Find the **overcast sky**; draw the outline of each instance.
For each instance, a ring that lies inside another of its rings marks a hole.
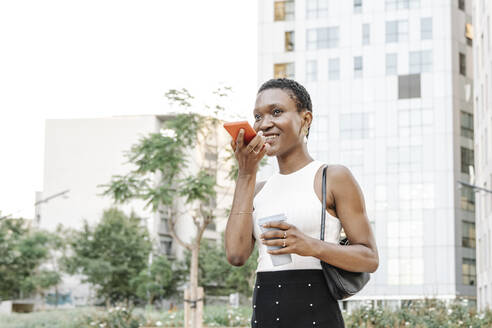
[[[202,100],[217,86],[223,84],[233,87],[233,109],[239,113],[248,115],[251,111],[257,86],[257,0],[186,0],[134,1],[86,0],[82,1],[62,0],[1,0],[0,5],[0,210],[3,215],[8,214],[30,218],[34,216],[34,193],[43,189],[44,120],[48,118],[74,118],[137,114],[165,113],[167,104],[163,95],[167,89],[185,87]]]

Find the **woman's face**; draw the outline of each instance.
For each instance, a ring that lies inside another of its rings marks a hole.
[[[304,135],[301,129],[309,127],[312,117],[310,112],[306,111],[299,112],[294,101],[291,97],[287,90],[277,89],[267,89],[258,93],[253,114],[255,119],[254,128],[257,131],[262,131],[270,148],[267,153],[268,156],[279,156],[287,153],[296,147],[302,145]]]

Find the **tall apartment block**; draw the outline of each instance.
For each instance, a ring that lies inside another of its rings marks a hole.
[[[477,247],[477,286],[478,290],[477,297],[478,306],[480,310],[492,307],[492,246],[491,242],[492,232],[492,133],[492,113],[490,106],[491,87],[489,81],[492,77],[491,27],[492,5],[489,1],[474,1],[473,7],[474,45],[474,80],[475,90],[474,94],[475,106],[474,124],[475,132],[475,169],[476,175],[475,179],[476,191],[476,228],[478,242]]]
[[[260,0],[259,5],[259,83],[274,77],[290,77],[305,85],[312,97],[314,119],[308,144],[310,151],[316,158],[325,162],[343,164],[350,168],[364,192],[368,215],[377,239],[380,255],[380,267],[364,290],[342,306],[349,308],[361,301],[372,300],[377,304],[398,305],[409,300],[434,297],[445,299],[464,297],[473,303],[476,299],[475,218],[475,195],[472,188],[458,182],[469,182],[474,160],[472,33],[471,1],[461,0],[304,0],[290,1]]]

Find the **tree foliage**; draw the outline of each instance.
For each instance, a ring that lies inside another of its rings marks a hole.
[[[117,203],[123,203],[133,199],[141,199],[145,201],[147,206],[151,206],[153,211],[157,211],[164,206],[171,206],[177,196],[184,196],[188,203],[209,199],[215,196],[215,184],[212,180],[210,174],[204,169],[186,176],[182,174],[188,166],[189,159],[186,155],[187,151],[195,147],[198,140],[203,140],[212,129],[216,128],[218,120],[214,118],[196,113],[190,111],[192,97],[186,89],[169,91],[165,94],[171,104],[179,105],[184,112],[173,115],[163,123],[162,133],[151,133],[139,140],[126,154],[129,163],[136,167],[126,175],[115,175],[109,184],[102,185],[104,195],[111,196]]]
[[[70,242],[72,253],[65,261],[65,265],[70,273],[80,273],[85,277],[83,281],[96,286],[98,296],[110,302],[136,300],[138,296],[135,286],[132,282],[143,270],[147,268],[149,256],[151,249],[151,243],[147,229],[141,222],[141,220],[132,213],[129,217],[120,210],[113,208],[105,211],[100,222],[92,228],[86,221],[82,230],[73,232]]]
[[[252,286],[254,282],[254,277],[257,263],[258,253],[256,246],[247,262],[242,267],[236,267],[229,264],[226,257],[223,238],[220,244],[213,241],[205,240],[202,242],[201,249],[199,256],[199,284],[203,286],[207,295],[228,295],[232,293],[238,292],[248,296],[252,293]],[[189,268],[190,262],[190,252],[186,253],[185,265]]]
[[[53,254],[51,253],[62,246],[61,239],[54,234],[30,227],[29,221],[22,219],[5,218],[0,221],[0,299],[13,299],[27,297],[31,296],[34,292],[40,292],[53,286],[58,284],[61,280],[60,273],[48,267],[44,266]]]
[[[173,264],[164,255],[156,255],[153,259],[149,269],[142,270],[138,276],[134,278],[131,282],[135,289],[138,297],[143,300],[147,300],[148,304],[152,304],[157,300],[161,300],[169,297],[175,294],[177,291],[178,285],[183,281],[183,275],[179,268],[173,267]]]

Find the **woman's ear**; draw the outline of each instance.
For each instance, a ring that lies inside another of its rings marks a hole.
[[[309,128],[312,122],[312,117],[313,119],[312,113],[309,111],[305,110],[303,114],[303,123],[302,121],[303,126],[306,126],[306,128]]]

